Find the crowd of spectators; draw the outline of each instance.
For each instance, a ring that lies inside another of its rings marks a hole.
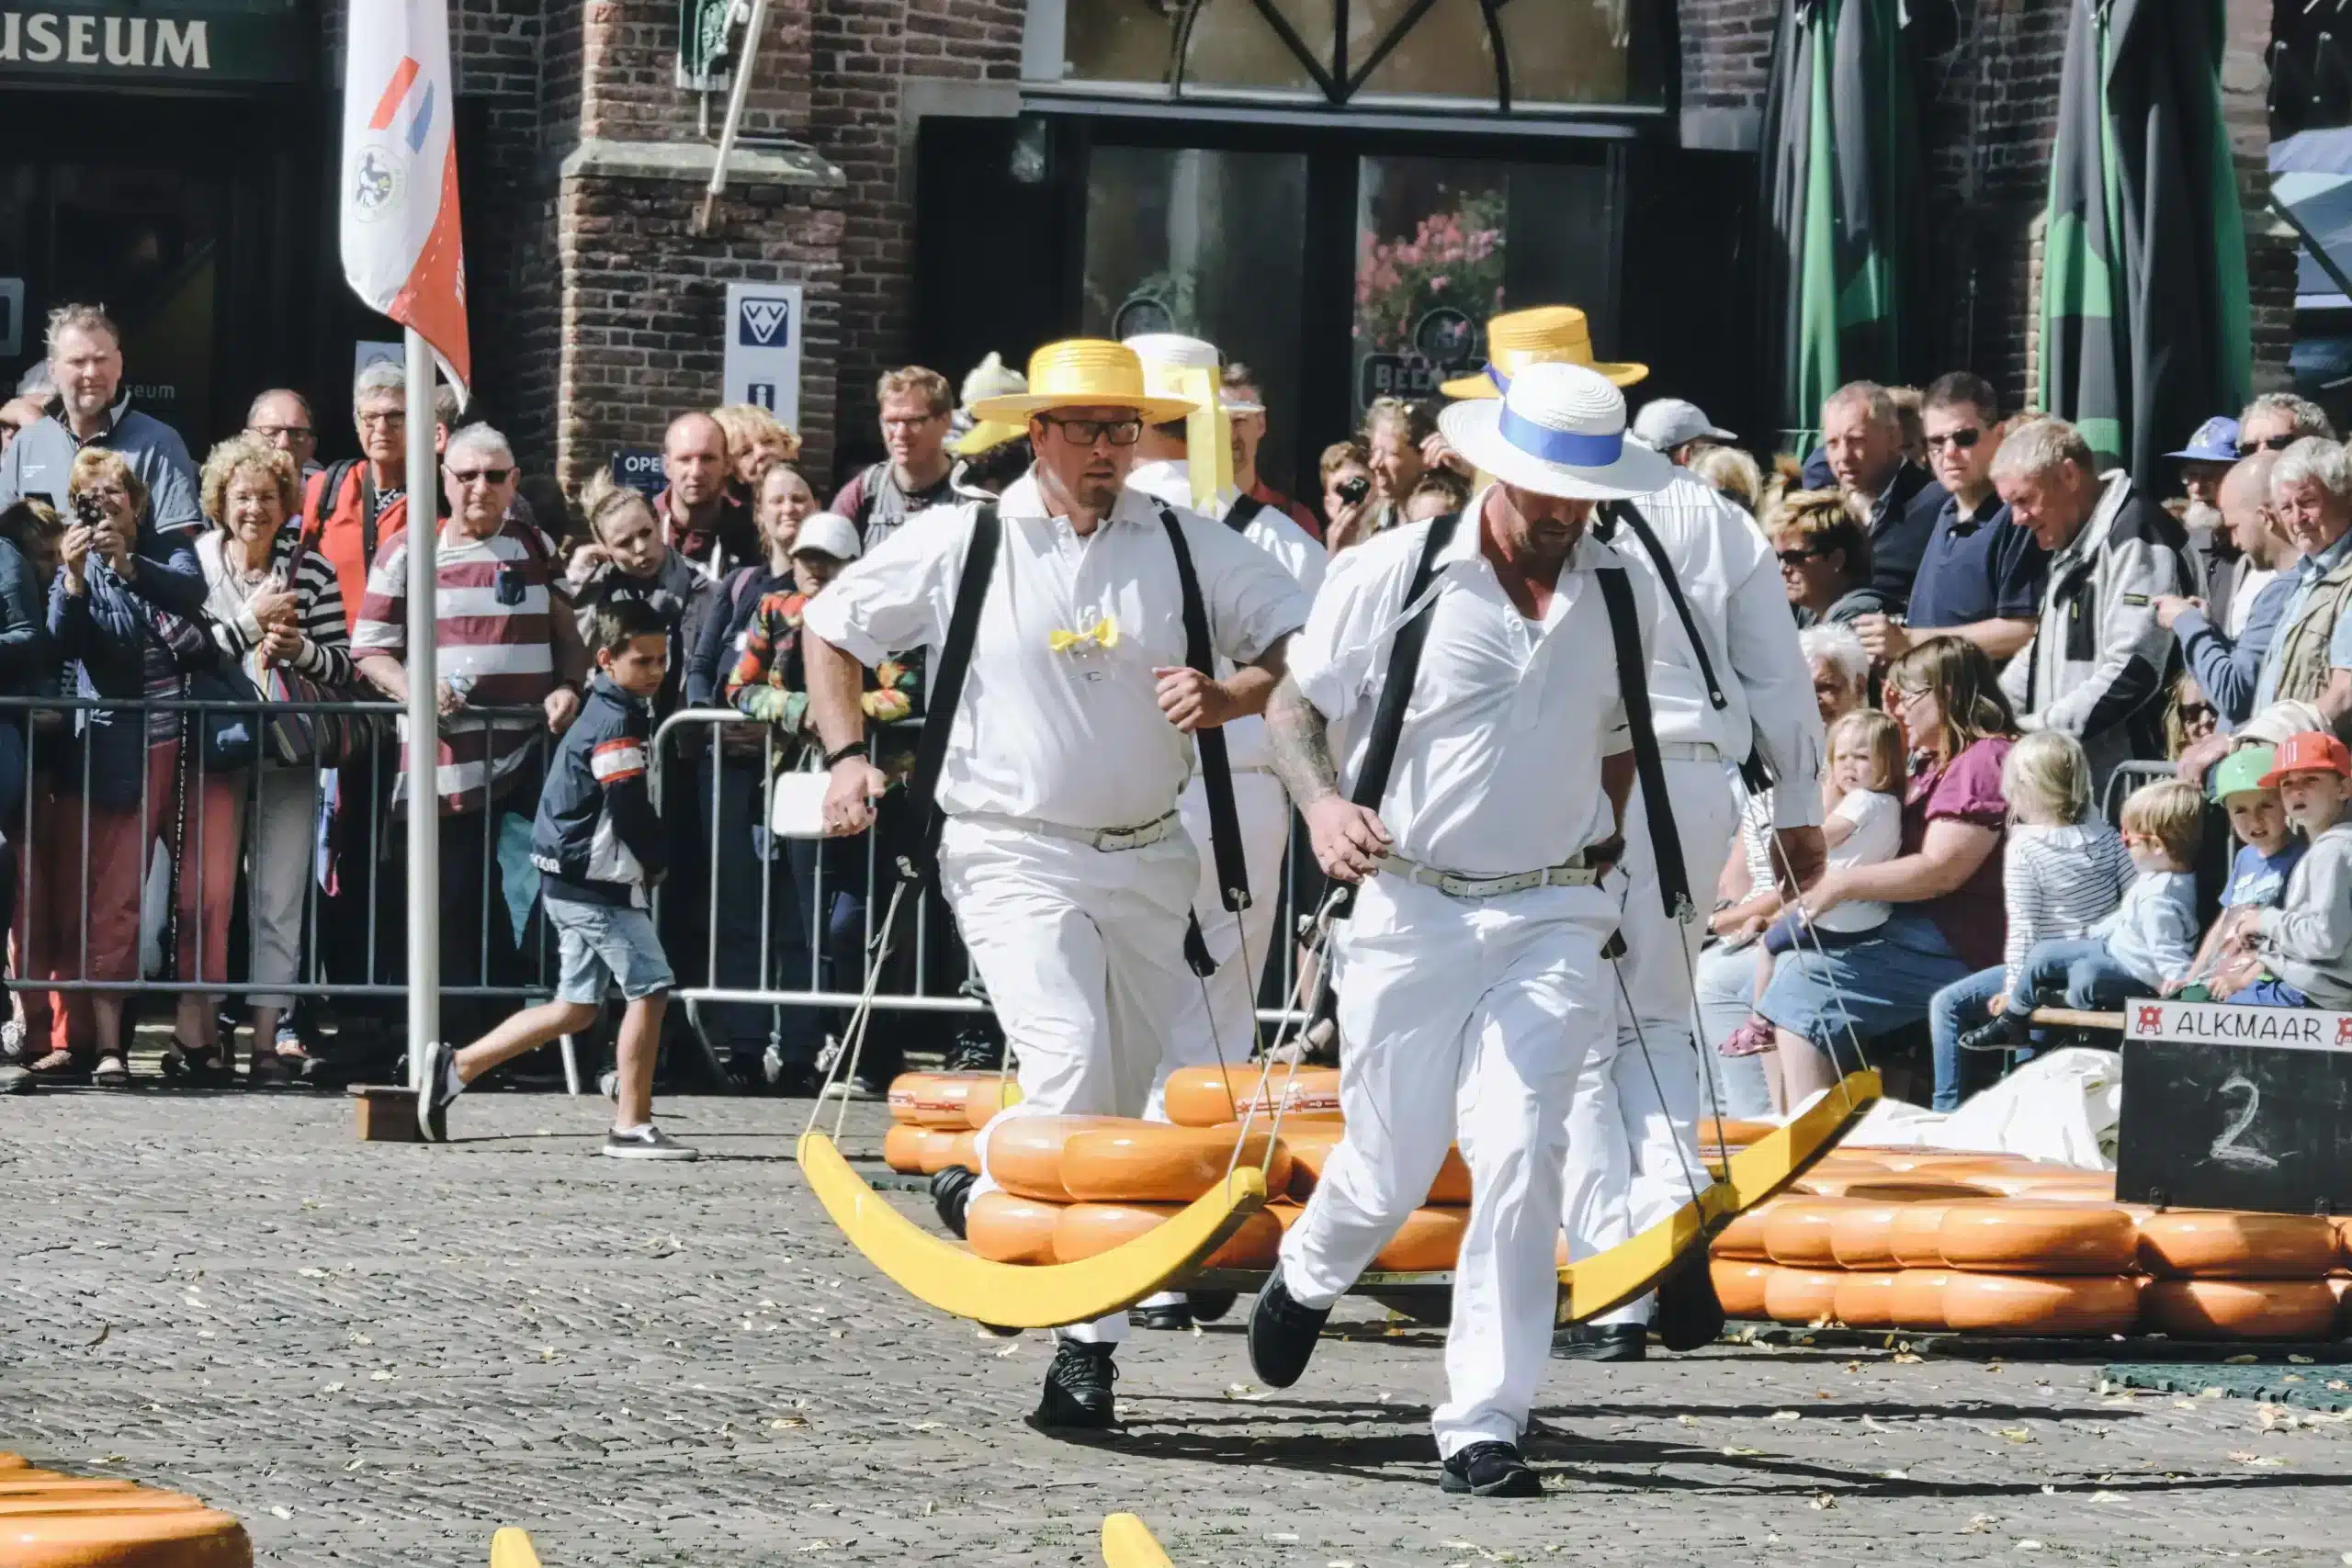
[[[2278,393],[2201,426],[2162,475],[2101,471],[2084,435],[2059,419],[2003,412],[1991,385],[1958,371],[1916,391],[1855,382],[1824,403],[1818,449],[1763,465],[1686,400],[1651,399],[1634,432],[1750,514],[1776,556],[1829,740],[1822,787],[1830,865],[1801,899],[1783,904],[1769,860],[1770,802],[1750,800],[1697,968],[1702,1019],[1729,1111],[1782,1107],[1830,1080],[1860,1049],[1916,1056],[1920,1091],[1945,1109],[2065,1031],[2031,1021],[2036,1007],[2098,1014],[2154,991],[2278,1005],[2352,1005],[2346,727],[2352,694],[2352,460],[2316,405]],[[167,1075],[227,1082],[243,1023],[250,1080],[265,1084],[379,1066],[395,1043],[408,920],[401,866],[418,746],[383,709],[361,717],[334,705],[407,697],[406,390],[400,365],[370,365],[353,386],[355,457],[323,466],[307,399],[272,388],[199,467],[170,428],[129,406],[118,329],[96,307],[55,312],[40,383],[0,431],[0,824],[11,862],[9,1055],[29,1075],[124,1079],[138,981],[171,994]],[[894,369],[875,389],[882,456],[821,499],[791,432],[749,405],[682,412],[666,428],[657,493],[595,479],[575,497],[522,468],[508,440],[438,388],[438,711],[430,797],[439,817],[441,979],[453,1037],[546,978],[529,831],[549,744],[579,714],[598,614],[626,601],[670,643],[655,716],[722,709],[729,721],[674,726],[664,743],[662,941],[680,976],[723,991],[855,991],[876,890],[912,827],[888,796],[868,840],[770,838],[770,780],[808,761],[799,625],[808,596],[919,509],[1005,486],[1028,465],[1025,435],[961,412],[1020,381],[992,355],[958,389],[928,368]],[[1319,506],[1283,496],[1256,469],[1268,416],[1252,371],[1227,367],[1236,490],[1286,513],[1329,551],[1466,504],[1476,480],[1418,403],[1385,398],[1318,460]],[[806,1090],[835,1014],[736,1001],[684,1010],[740,1088]],[[921,661],[875,671],[865,698],[884,771],[903,779],[923,719]],[[944,917],[898,957],[889,984],[952,992],[968,971]],[[989,1026],[948,1024],[934,1043],[968,1066],[1001,1049]],[[868,1090],[891,1076],[910,1031],[896,1031],[865,1062]]]

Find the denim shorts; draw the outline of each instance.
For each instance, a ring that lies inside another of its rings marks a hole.
[[[597,1004],[604,1002],[609,986],[616,981],[624,997],[631,1002],[672,988],[675,983],[651,918],[646,910],[547,897],[542,902],[549,922],[559,933],[560,978],[555,998],[567,1003]]]
[[[1933,992],[1974,972],[1973,967],[1954,954],[1930,917],[1898,905],[1888,920],[1857,942],[1816,953],[1809,949],[1782,955],[1756,1009],[1765,1019],[1826,1050],[1845,1045],[1848,1028],[1865,1040],[1927,1019]]]

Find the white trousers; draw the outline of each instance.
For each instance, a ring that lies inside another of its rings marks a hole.
[[[1255,1044],[1258,990],[1279,940],[1283,866],[1291,828],[1288,797],[1277,779],[1264,773],[1236,773],[1232,780],[1251,905],[1238,917],[1225,908],[1216,877],[1205,792],[1196,777],[1178,801],[1182,822],[1200,859],[1201,870],[1193,905],[1208,952],[1218,966],[1215,975],[1192,993],[1189,1016],[1175,1028],[1178,1066],[1209,1066],[1220,1059],[1237,1065],[1250,1058]],[[1160,1083],[1154,1083],[1150,1114],[1159,1114]]]
[[[1186,919],[1199,874],[1193,846],[1182,832],[1138,850],[1108,852],[1044,834],[949,818],[940,853],[941,883],[1006,1036],[1024,1100],[991,1121],[976,1138],[985,1170],[988,1139],[1010,1118],[1062,1114],[1138,1115],[1178,1053],[1174,1031],[1200,989],[1182,955]],[[1125,1337],[1125,1313],[1058,1331],[1062,1337],[1091,1343],[1114,1343]],[[984,1174],[972,1196],[995,1189]]]
[[[1340,1027],[1350,1046],[1341,1058],[1342,1139],[1281,1250],[1284,1287],[1303,1304],[1326,1307],[1350,1287],[1426,1196],[1449,1146],[1458,1140],[1474,1192],[1455,1277],[1446,1356],[1450,1396],[1431,1422],[1443,1456],[1478,1440],[1520,1441],[1549,1348],[1558,1291],[1555,1256],[1567,1103],[1583,1061],[1613,1026],[1600,949],[1617,921],[1613,900],[1600,888],[1542,888],[1472,901],[1383,875],[1364,885],[1335,942]]]
[[[1627,809],[1622,926],[1626,952],[1607,981],[1617,1010],[1615,1032],[1586,1060],[1569,1111],[1563,1222],[1573,1259],[1608,1249],[1670,1214],[1706,1184],[1694,1139],[1706,1068],[1692,1033],[1693,969],[1707,930],[1703,919],[1738,823],[1729,773],[1713,760],[1669,760],[1663,764],[1694,908],[1694,919],[1679,927],[1664,911],[1640,787],[1636,786]],[[1647,1296],[1595,1319],[1601,1324],[1648,1321],[1654,1303]]]

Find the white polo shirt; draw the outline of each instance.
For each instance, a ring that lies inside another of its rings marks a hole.
[[[1261,506],[1243,527],[1233,531],[1273,558],[1311,599],[1321,589],[1329,558],[1327,550],[1278,507]],[[1137,464],[1128,478],[1128,486],[1181,509],[1191,507],[1192,490],[1189,466],[1181,460],[1157,459]],[[1262,717],[1252,716],[1224,726],[1229,765],[1236,769],[1263,769],[1271,763],[1271,750]],[[1216,497],[1205,515],[1225,524],[1239,495],[1230,489]]]
[[[1600,782],[1600,760],[1630,748],[1608,617],[1595,571],[1623,560],[1588,534],[1561,571],[1555,593],[1540,625],[1520,615],[1480,549],[1481,491],[1441,555],[1433,616],[1381,813],[1399,855],[1426,865],[1470,876],[1507,875],[1560,863],[1614,831],[1614,816]],[[1412,574],[1430,525],[1414,523],[1383,533],[1335,558],[1305,630],[1290,646],[1288,669],[1303,693],[1346,738],[1345,779],[1361,770]],[[1653,639],[1653,613],[1646,594],[1633,594],[1645,650]]]
[[[988,813],[1094,830],[1143,826],[1170,813],[1193,767],[1193,745],[1159,710],[1153,669],[1182,665],[1186,650],[1179,579],[1157,502],[1131,488],[1091,536],[1078,536],[1066,518],[1048,516],[1032,475],[1023,477],[999,499],[1003,539],[942,772],[940,801],[947,814]],[[905,649],[944,645],[978,503],[963,503],[919,513],[811,600],[803,618],[808,629],[871,666]],[[1241,664],[1252,661],[1305,622],[1308,602],[1295,581],[1265,553],[1222,525],[1181,509],[1176,513],[1196,569],[1216,653]],[[1117,631],[1114,648],[1090,637],[1059,652],[1051,646],[1056,631],[1092,633],[1107,617]]]
[[[1646,549],[1626,528],[1616,535],[1612,545],[1647,593],[1658,632],[1651,679],[1657,727],[1661,741],[1713,745],[1726,762],[1736,764],[1755,745],[1782,784],[1773,791],[1774,828],[1814,826],[1823,821],[1817,780],[1823,764],[1823,727],[1773,552],[1759,528],[1742,510],[1682,468],[1664,490],[1633,502],[1657,536],[1689,608],[1726,703],[1721,711],[1713,707],[1688,637]]]

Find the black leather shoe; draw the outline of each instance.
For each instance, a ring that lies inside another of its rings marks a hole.
[[[1180,1302],[1172,1303],[1145,1304],[1131,1307],[1128,1311],[1128,1320],[1131,1326],[1143,1329],[1167,1331],[1185,1331],[1193,1327],[1194,1314],[1187,1303]]]
[[[1725,1326],[1725,1314],[1713,1283],[1707,1248],[1697,1246],[1657,1282],[1657,1309],[1652,1327],[1661,1346],[1670,1352],[1686,1352],[1714,1343]]]
[[[1305,1371],[1330,1309],[1311,1309],[1295,1303],[1285,1291],[1277,1269],[1256,1296],[1247,1325],[1247,1340],[1250,1365],[1261,1382],[1271,1388],[1286,1388],[1295,1383]]]
[[[1975,1052],[2007,1051],[2026,1043],[2028,1032],[2009,1014],[2006,1012],[1996,1016],[1985,1024],[1962,1033],[1957,1042],[1962,1050]]]
[[[1555,1331],[1551,1354],[1556,1359],[1605,1362],[1628,1362],[1645,1359],[1647,1328],[1636,1322],[1604,1325],[1578,1324],[1565,1325]]]
[[[1540,1478],[1526,1463],[1515,1445],[1496,1441],[1475,1442],[1444,1460],[1442,1468],[1441,1489],[1449,1494],[1521,1498],[1541,1496],[1544,1491]]]
[[[937,1214],[943,1225],[959,1239],[966,1238],[971,1189],[977,1182],[978,1174],[965,1167],[948,1166],[936,1172],[931,1179],[930,1190]]]
[[[1114,1427],[1118,1422],[1111,1387],[1117,1374],[1111,1346],[1062,1341],[1047,1374],[1040,1404],[1032,1419],[1035,1426],[1047,1428],[1099,1430]]]
[[[1188,1297],[1192,1319],[1196,1322],[1213,1322],[1220,1320],[1231,1311],[1238,1298],[1234,1292],[1193,1292]]]

